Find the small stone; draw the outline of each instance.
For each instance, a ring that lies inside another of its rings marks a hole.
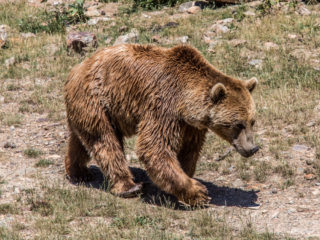
[[[264,43],[264,49],[268,51],[271,50],[275,50],[279,49],[279,46],[276,44],[272,42],[268,42]]]
[[[178,41],[184,44],[188,42],[189,37],[187,36],[184,36],[176,38],[176,41]]]
[[[4,48],[5,47],[7,43],[8,34],[9,28],[10,30],[9,26],[2,24],[4,25],[0,25],[0,48]]]
[[[98,17],[102,15],[101,14],[97,9],[93,9],[88,11],[87,12],[86,10],[85,15],[90,18],[94,17]]]
[[[251,2],[250,2],[246,4],[247,6],[252,8],[256,8],[264,3],[261,1],[253,1]]]
[[[314,184],[317,186],[320,186],[320,182],[318,182]]]
[[[60,155],[54,154],[53,155],[49,155],[48,158],[48,159],[57,160],[61,158]]]
[[[307,174],[303,177],[307,180],[312,180],[316,178],[316,176],[315,175],[310,173],[311,174]]]
[[[90,25],[95,25],[100,21],[96,18],[93,18],[91,19],[87,22],[89,26]]]
[[[249,206],[248,209],[255,210],[256,210],[260,209],[260,205],[256,204],[256,205]]]
[[[257,68],[261,68],[262,66],[262,62],[264,62],[260,59],[251,59],[253,60],[249,61],[249,65],[251,65]]]
[[[85,49],[87,47],[92,47],[96,48],[98,44],[96,37],[93,33],[87,32],[70,32],[67,36],[67,46],[68,48],[73,50],[78,53],[82,53]]]
[[[110,44],[112,42],[112,38],[110,37],[108,38],[104,41],[106,45],[107,44]]]
[[[247,11],[243,13],[245,16],[255,16],[257,15],[253,12],[251,11]]]
[[[296,39],[297,37],[297,35],[295,34],[288,34],[288,38],[291,39]]]
[[[274,190],[273,188],[271,192],[274,194],[277,194],[278,193],[277,189],[274,188]]]
[[[216,24],[226,25],[231,24],[234,20],[234,18],[227,18],[220,20],[216,21]]]
[[[230,40],[228,43],[234,47],[236,47],[244,44],[248,41],[245,40],[237,39],[232,39],[234,40]]]
[[[301,175],[302,174],[304,173],[304,168],[298,167],[297,170],[297,174]]]
[[[308,127],[312,127],[315,126],[316,123],[313,121],[311,121],[305,125]]]
[[[154,37],[153,35],[151,39],[152,41],[153,42],[159,43],[161,39],[160,35],[154,35]]]
[[[320,190],[316,189],[317,190],[312,191],[312,194],[316,196],[319,195],[320,195]]]
[[[113,45],[115,46],[115,45],[127,43],[136,42],[138,41],[139,34],[138,30],[133,28],[129,33],[118,37],[115,41]]]
[[[201,8],[198,6],[194,6],[190,7],[187,11],[187,13],[191,14],[195,14],[201,11]]]
[[[15,62],[15,57],[12,57],[5,60],[5,66],[8,67],[9,67],[15,64],[16,60]]]
[[[315,162],[313,160],[309,159],[307,159],[306,162],[307,165],[311,165]]]
[[[186,2],[181,4],[178,9],[179,12],[188,12],[186,11],[194,5],[194,2],[190,1],[191,2]]]
[[[271,219],[278,218],[279,214],[279,211],[275,211],[271,216]]]
[[[150,18],[152,17],[148,15],[143,13],[142,16],[145,18]]]
[[[292,148],[293,151],[302,152],[306,151],[310,148],[309,147],[305,145],[295,144]]]
[[[33,33],[29,32],[27,33],[21,33],[21,36],[24,38],[33,38],[37,36]]]
[[[215,23],[217,24],[213,24],[210,28],[210,29],[218,34],[226,33],[230,31],[230,29],[226,26],[221,24]]]
[[[10,126],[10,131],[14,131],[15,129],[15,127],[14,126]]]
[[[233,187],[238,188],[240,188],[244,186],[244,184],[242,180],[241,179],[237,179],[233,182],[232,186],[233,184]]]
[[[0,103],[4,103],[5,99],[4,97],[0,95]]]
[[[16,148],[16,145],[14,143],[10,142],[7,142],[4,144],[4,148]]]
[[[298,13],[301,15],[306,16],[311,14],[311,11],[306,8],[307,7],[302,6],[298,9]]]

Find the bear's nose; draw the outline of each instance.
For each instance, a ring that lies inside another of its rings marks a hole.
[[[251,152],[251,155],[255,154],[259,149],[259,146],[255,146],[255,147],[251,149],[250,154]]]

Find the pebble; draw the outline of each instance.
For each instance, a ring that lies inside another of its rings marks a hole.
[[[320,190],[317,189],[313,191],[312,190],[312,194],[316,196],[320,194]]]
[[[249,65],[255,66],[256,68],[260,68],[262,65],[262,60],[260,59],[251,59],[253,60],[249,61]]]
[[[138,40],[139,34],[138,30],[133,28],[128,34],[122,35],[118,37],[115,41],[113,45],[123,44],[132,42],[136,42]]]
[[[307,174],[303,177],[307,180],[312,180],[316,178],[317,177],[313,174]]]
[[[297,174],[301,175],[302,174],[304,173],[304,168],[300,167],[298,167],[297,170]]]
[[[272,191],[270,191],[274,194],[277,194],[278,193],[277,189],[272,189]]]
[[[188,36],[184,36],[176,38],[177,41],[179,41],[184,44],[185,43],[187,43],[189,38]]]
[[[244,184],[242,180],[241,179],[237,179],[233,182],[232,186],[233,184],[233,187],[238,188],[240,188],[244,186]]]
[[[15,62],[15,57],[12,57],[5,60],[5,66],[8,67],[14,65],[16,61]]]
[[[14,126],[10,126],[10,131],[14,131],[15,129],[15,127]]]
[[[0,103],[4,103],[5,99],[4,97],[0,95]]]
[[[191,14],[195,14],[201,11],[201,8],[198,6],[194,6],[190,7],[187,11],[187,13]]]
[[[318,182],[314,184],[317,186],[320,186],[320,182]]]
[[[313,160],[309,159],[307,159],[306,162],[307,165],[311,165],[315,162]]]
[[[247,11],[243,13],[245,16],[255,16],[257,15],[253,12],[251,11]]]
[[[4,148],[16,148],[16,144],[11,142],[7,142],[4,144]]]
[[[33,33],[29,32],[25,33],[21,33],[21,36],[24,38],[32,38],[37,36]]]
[[[296,39],[297,37],[297,35],[295,34],[288,34],[288,38],[291,39]]]
[[[295,144],[292,148],[292,150],[301,152],[302,151],[307,151],[309,148],[305,145]]]

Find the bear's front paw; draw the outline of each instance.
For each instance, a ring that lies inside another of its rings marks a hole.
[[[197,181],[193,179],[192,180],[192,184],[189,189],[185,199],[184,200],[184,201],[192,206],[203,205],[209,203],[211,199],[208,195],[208,191],[206,187],[204,185]]]

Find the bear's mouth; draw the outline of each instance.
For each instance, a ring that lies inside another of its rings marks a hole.
[[[241,154],[242,156],[247,158],[252,156],[253,155],[257,152],[258,152],[260,148],[258,147],[260,146],[254,146],[248,150],[247,150],[242,147],[237,146],[239,145],[233,144],[232,144],[235,148],[237,152]]]

